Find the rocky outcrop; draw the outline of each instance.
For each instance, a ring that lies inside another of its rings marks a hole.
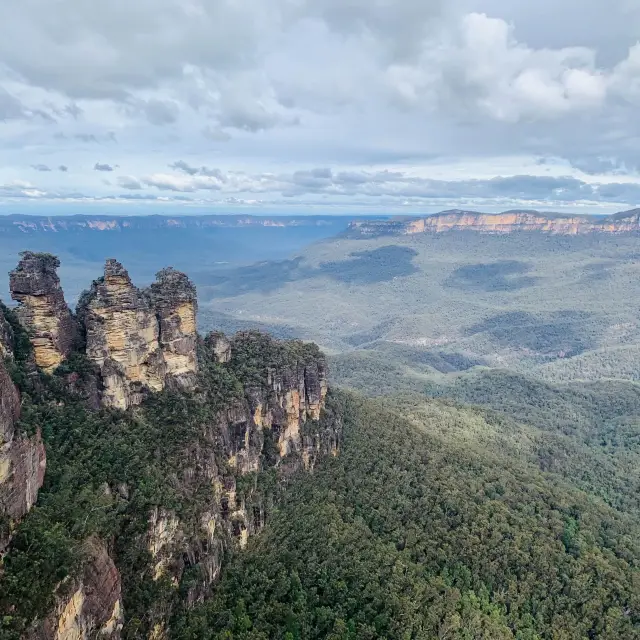
[[[17,267],[10,275],[10,288],[12,298],[20,303],[16,311],[20,321],[31,337],[36,364],[49,374],[70,354],[77,336],[76,325],[65,300],[57,273],[59,261],[56,257],[49,254],[26,252],[21,253],[21,259]]]
[[[110,259],[106,263],[103,278],[94,281],[89,294],[83,301],[82,315],[86,330],[86,346],[87,356],[100,367],[104,389],[103,399],[104,405],[125,409],[142,401],[146,390],[161,391],[164,387],[166,366],[158,340],[159,335],[158,320],[146,296],[132,283],[126,270],[118,261]]]
[[[227,337],[221,332],[210,332],[205,339],[207,345],[211,350],[217,362],[223,364],[229,362],[231,358],[231,343]]]
[[[66,363],[51,377],[38,376],[28,348],[26,332],[11,315],[11,323],[0,322],[0,342],[16,373],[43,417],[52,409],[65,419],[51,425],[52,433],[63,423],[65,441],[95,417],[108,442],[118,438],[118,446],[105,452],[101,441],[87,462],[73,459],[73,473],[84,468],[90,478],[96,466],[114,467],[102,470],[97,510],[109,503],[109,539],[105,541],[77,533],[79,570],[52,586],[53,608],[14,617],[32,640],[82,640],[102,637],[118,639],[124,621],[119,568],[130,593],[131,627],[123,632],[138,637],[166,638],[177,603],[188,607],[208,596],[227,559],[267,523],[277,489],[298,469],[312,470],[318,457],[338,453],[342,425],[339,417],[326,410],[327,370],[324,357],[315,345],[277,340],[259,332],[242,332],[230,339],[217,331],[200,340],[196,331],[197,292],[185,274],[165,268],[146,291],[136,288],[121,263],[108,259],[104,273],[79,300],[74,321],[80,329]],[[5,551],[14,525],[30,510],[44,479],[45,455],[40,432],[28,438],[16,431],[21,399],[0,359],[0,504],[3,514],[0,551]],[[168,388],[169,392],[130,415],[88,414],[102,405],[124,409],[140,404],[147,394]],[[25,262],[42,260],[50,292],[58,259],[39,257]],[[135,452],[133,465],[108,464],[116,451],[130,452]],[[44,284],[28,289],[43,296]],[[138,596],[152,592],[154,597],[147,603]],[[31,331],[34,349],[41,345]],[[49,346],[61,343],[59,333]],[[84,532],[85,521],[73,530]],[[53,436],[51,446],[61,446]]]
[[[133,285],[126,269],[116,260],[108,259],[105,268],[104,277],[94,282],[88,294],[82,296],[78,311],[86,330],[86,354],[100,369],[103,389],[102,400],[104,405],[123,409],[140,404],[149,391],[161,391],[168,384],[173,383],[187,390],[194,386],[197,369],[196,290],[186,275],[172,269],[165,269],[158,274],[158,281],[146,291],[142,291]]]
[[[46,460],[44,447],[39,430],[32,438],[16,431],[16,424],[20,414],[20,396],[0,358],[0,514],[2,526],[0,530],[0,553],[5,549],[10,539],[13,528],[28,512],[36,501],[38,491],[43,484]]]
[[[197,327],[196,323],[197,307],[197,297],[195,287],[186,275],[171,268],[165,268],[157,274],[157,281],[150,286],[148,294],[159,321],[159,342],[166,366],[166,374],[182,388],[193,388],[197,371]]]
[[[55,610],[36,628],[27,635],[28,640],[85,640],[100,638],[115,640],[119,639],[124,620],[123,613],[120,575],[104,544],[96,538],[91,538],[85,544],[86,560],[81,578],[76,580],[71,589],[66,585],[69,596],[58,598]]]
[[[633,210],[609,216],[601,216],[546,214],[534,211],[509,211],[501,213],[481,213],[473,211],[451,210],[421,218],[406,218],[384,221],[355,221],[350,224],[349,231],[354,236],[405,235],[427,233],[441,233],[451,231],[472,231],[489,234],[506,234],[523,231],[533,231],[556,235],[578,235],[598,233],[613,234],[636,233],[640,232],[640,210]]]
[[[281,458],[294,453],[301,454],[304,449],[304,426],[319,422],[327,391],[327,368],[325,358],[315,345],[308,345],[298,342],[289,343],[281,342],[258,332],[241,332],[231,340],[229,365],[239,371],[256,371],[254,375],[244,389],[251,420],[246,423],[246,430],[233,439],[235,449],[230,458],[230,463],[245,471],[255,468],[255,456],[251,455],[253,441],[260,442],[263,438],[254,435],[253,430],[263,431],[268,430]],[[256,353],[264,354],[261,360],[254,357]],[[216,337],[215,344],[219,344],[220,337]]]

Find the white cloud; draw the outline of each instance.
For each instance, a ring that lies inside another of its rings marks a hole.
[[[98,197],[118,197],[135,188],[141,197],[158,191],[228,193],[247,204],[251,193],[271,193],[294,200],[318,186],[327,200],[360,196],[356,184],[367,184],[368,197],[394,197],[392,173],[409,167],[424,173],[455,164],[465,180],[480,164],[499,178],[517,175],[519,168],[506,166],[514,156],[527,157],[533,171],[536,158],[545,156],[579,179],[586,172],[633,176],[640,165],[640,124],[636,115],[640,99],[640,7],[629,0],[607,5],[599,0],[541,0],[536,6],[503,0],[277,0],[115,0],[95,5],[78,0],[12,2],[0,0],[0,93],[0,181],[19,179],[33,166],[72,167],[73,171],[42,171],[36,192],[57,193],[69,188]],[[106,184],[95,173],[117,167],[124,175]],[[178,158],[194,171],[165,171]],[[331,176],[318,174],[317,166],[334,166]],[[109,163],[95,163],[96,150],[110,159]]]

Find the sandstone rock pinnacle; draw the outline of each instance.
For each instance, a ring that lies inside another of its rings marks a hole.
[[[21,254],[21,259],[17,267],[10,275],[10,288],[12,298],[20,303],[16,312],[22,324],[31,336],[36,364],[50,374],[71,352],[77,333],[75,321],[66,303],[57,273],[59,261],[54,255],[26,251]]]
[[[99,365],[103,380],[103,401],[105,405],[125,409],[142,401],[145,390],[160,391],[165,386],[166,365],[159,343],[159,323],[149,301],[132,283],[126,270],[120,263],[113,259],[108,259],[105,266],[104,277],[94,282],[90,291],[83,299],[81,313],[84,319],[86,331],[86,352],[88,357]]]
[[[196,323],[197,305],[197,296],[195,287],[186,275],[172,268],[165,268],[158,273],[156,282],[149,287],[147,294],[155,310],[159,324],[159,341],[166,365],[167,374],[182,388],[193,388],[197,371],[197,327]]]

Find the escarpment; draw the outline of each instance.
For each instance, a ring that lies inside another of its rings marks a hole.
[[[579,235],[599,233],[610,234],[640,233],[640,211],[636,209],[609,216],[598,216],[547,214],[535,211],[509,211],[501,213],[482,213],[474,211],[455,210],[445,211],[425,217],[370,221],[353,221],[349,229],[351,234],[357,236],[408,235],[426,233],[437,234],[452,231],[470,231],[488,234],[507,234],[517,232],[540,232],[552,235]]]
[[[325,357],[315,345],[281,340],[251,330],[228,337],[216,331],[201,339],[196,330],[197,292],[185,274],[164,268],[149,289],[137,289],[122,264],[108,259],[104,273],[81,298],[71,322],[78,335],[69,336],[71,346],[56,367],[41,367],[47,375],[39,375],[32,361],[14,360],[29,406],[22,419],[32,436],[18,436],[19,394],[4,368],[0,368],[0,422],[5,443],[15,444],[13,456],[0,470],[12,468],[12,484],[1,484],[3,514],[16,532],[6,548],[5,576],[8,586],[0,591],[0,605],[17,637],[44,640],[134,637],[169,638],[173,615],[210,597],[228,560],[267,524],[279,496],[298,473],[311,472],[322,458],[339,454],[343,419],[331,405]],[[9,358],[19,340],[36,350],[38,337],[21,314],[20,322],[0,323],[0,341]],[[37,509],[25,517],[43,482],[45,446],[50,472]],[[39,596],[33,599],[20,585],[34,583]]]
[[[19,303],[16,313],[31,337],[36,364],[47,372],[51,372],[71,353],[76,337],[76,327],[71,313],[66,303],[57,273],[60,261],[50,254],[36,253],[25,251],[16,269],[10,273],[10,289],[12,298]]]

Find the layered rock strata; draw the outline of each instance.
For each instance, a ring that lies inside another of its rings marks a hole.
[[[195,287],[185,274],[169,267],[157,273],[157,281],[150,286],[148,295],[155,310],[159,324],[159,342],[166,366],[166,372],[179,386],[190,388],[194,385],[197,368],[197,297]]]
[[[86,541],[84,550],[86,558],[81,578],[75,580],[72,588],[68,589],[69,595],[57,601],[56,607],[39,626],[27,635],[27,640],[89,640],[93,638],[103,638],[111,640],[119,640],[123,623],[122,592],[120,575],[104,544],[99,539],[93,538]]]
[[[126,269],[116,260],[111,259],[106,262],[104,277],[94,282],[90,291],[83,299],[79,310],[86,330],[86,355],[100,367],[103,389],[102,400],[104,405],[124,409],[141,403],[148,391],[160,391],[168,384],[175,382],[180,388],[189,389],[194,386],[197,369],[196,293],[195,288],[186,275],[172,269],[165,269],[158,274],[158,280],[146,291],[142,291],[133,285]]]
[[[127,272],[118,261],[111,259],[106,262],[104,277],[94,282],[88,297],[83,301],[84,307],[82,313],[86,330],[86,355],[100,367],[103,385],[103,401],[105,405],[125,409],[142,401],[145,390],[161,391],[164,387],[167,368],[159,343],[159,327],[155,312],[146,296],[133,285]]]
[[[57,271],[60,263],[56,257],[49,254],[27,252],[23,253],[17,268],[10,275],[10,289],[12,298],[19,303],[16,312],[22,324],[29,334],[32,342],[36,364],[49,374],[70,354],[77,336],[76,325],[72,315],[65,301]]]
[[[350,232],[355,235],[371,236],[388,235],[406,235],[426,233],[441,233],[451,231],[471,231],[488,234],[506,234],[523,231],[535,231],[555,235],[578,235],[598,233],[613,234],[636,233],[640,232],[640,210],[634,210],[610,216],[594,216],[548,215],[534,211],[509,211],[501,213],[482,213],[473,211],[451,210],[421,218],[410,218],[381,221],[355,221],[350,224]]]

